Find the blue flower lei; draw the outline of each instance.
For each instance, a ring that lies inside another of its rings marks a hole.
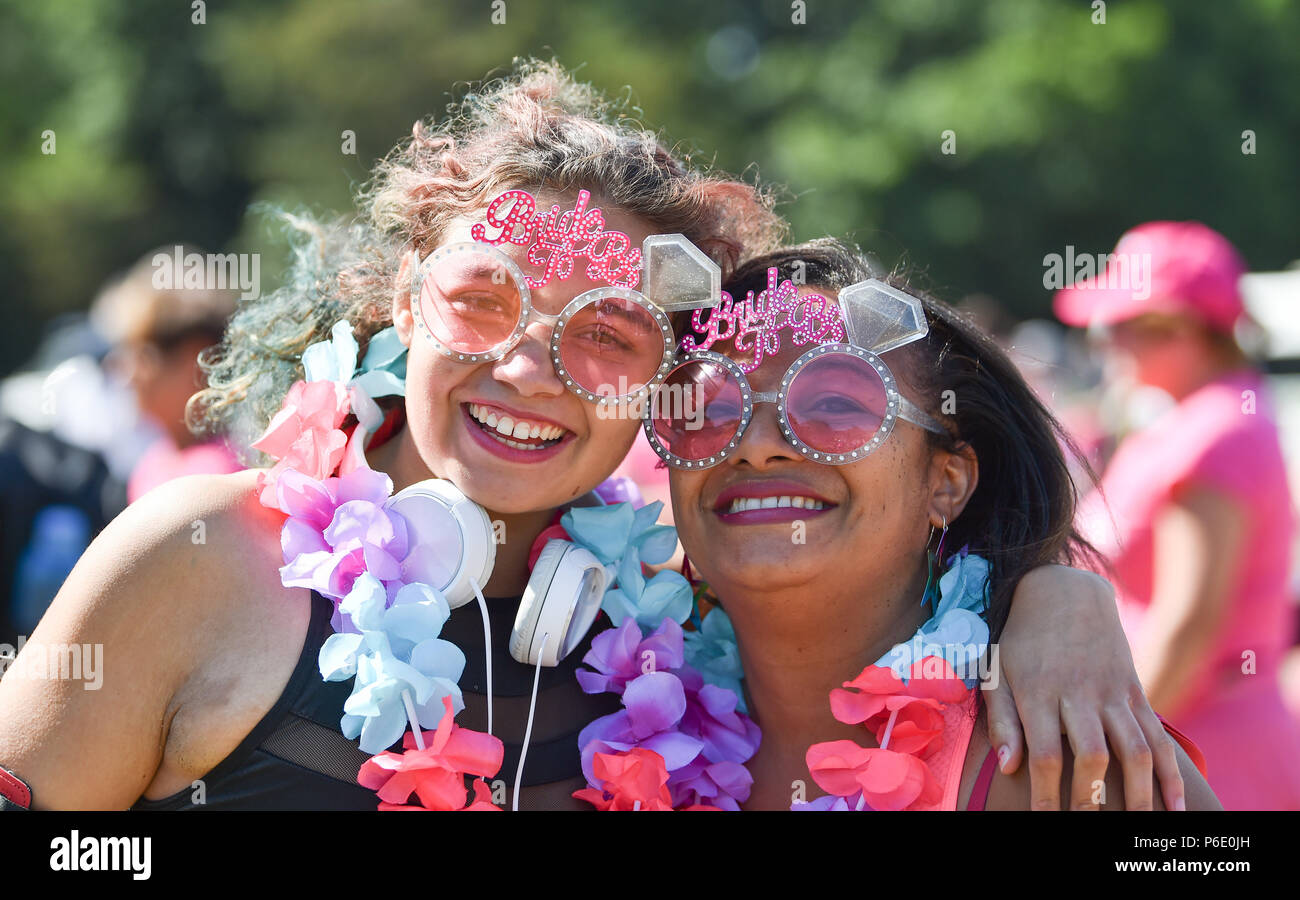
[[[289,468],[272,485],[277,507],[289,515],[281,538],[287,553],[281,577],[288,586],[313,586],[336,601],[335,630],[319,651],[319,668],[325,681],[354,680],[339,727],[367,753],[380,754],[401,738],[410,723],[423,753],[420,729],[437,728],[446,710],[457,713],[464,707],[458,683],[465,664],[463,651],[438,636],[450,613],[446,599],[431,585],[403,582],[397,564],[408,550],[404,524],[382,506],[392,491],[391,479],[366,467],[363,457],[349,473],[319,481]],[[742,765],[758,746],[758,728],[736,709],[740,695],[738,679],[716,681],[726,668],[702,656],[708,676],[685,662],[681,625],[695,612],[689,583],[677,572],[661,571],[647,578],[643,566],[666,563],[677,545],[676,530],[656,523],[662,502],[636,508],[626,501],[601,507],[567,509],[560,522],[573,542],[591,551],[611,575],[601,606],[615,625],[592,642],[634,635],[639,644],[650,634],[665,666],[631,673],[614,687],[583,683],[584,690],[616,690],[628,709],[593,722],[579,739],[586,773],[596,789],[590,763],[595,752],[644,747],[662,752],[675,802],[714,803],[729,809],[746,799],[751,780]],[[332,381],[347,397],[363,437],[379,427],[383,417],[374,397],[405,395],[406,349],[391,326],[372,336],[361,364],[350,324],[344,319],[332,327],[330,339],[311,344],[302,356],[306,382]],[[616,734],[621,716],[629,720],[631,732]],[[365,566],[348,583],[348,564]],[[288,559],[290,546],[312,548]],[[725,622],[721,620],[707,632],[711,638]],[[693,653],[705,646],[693,641]]]

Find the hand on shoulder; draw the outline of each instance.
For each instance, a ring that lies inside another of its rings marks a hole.
[[[995,773],[990,786],[985,808],[989,810],[1028,810],[1033,809],[1031,783],[1028,767],[1022,766],[1010,775]],[[1174,741],[1174,750],[1184,783],[1186,808],[1190,810],[1222,810],[1221,806],[1204,778],[1183,749]],[[1104,781],[1093,782],[1085,799],[1105,811],[1126,809],[1124,771],[1114,752],[1111,751]],[[1065,801],[1078,791],[1072,791],[1075,759],[1068,742],[1063,741],[1060,791],[1058,796]],[[977,728],[966,761],[967,773],[977,772],[990,747]],[[1153,809],[1165,810],[1159,785],[1152,786]],[[973,784],[973,778],[963,780]]]

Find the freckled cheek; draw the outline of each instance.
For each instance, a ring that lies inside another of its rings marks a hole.
[[[895,433],[883,447],[863,462],[841,468],[847,484],[848,504],[855,521],[854,531],[861,530],[879,536],[892,530],[916,508],[924,505],[924,485],[925,469],[921,456],[922,448],[911,445],[910,441]]]

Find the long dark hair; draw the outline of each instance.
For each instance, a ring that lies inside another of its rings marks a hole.
[[[978,487],[960,516],[950,524],[945,547],[955,549],[966,545],[987,558],[991,566],[989,624],[995,641],[1005,623],[1015,588],[1022,576],[1043,564],[1100,564],[1097,552],[1072,525],[1078,497],[1064,454],[1073,454],[1095,485],[1095,476],[1069,436],[1025,381],[1006,353],[974,324],[949,305],[911,286],[903,274],[896,272],[880,279],[920,299],[929,323],[928,336],[890,354],[889,365],[913,387],[914,400],[949,429],[943,436],[926,431],[932,448],[956,452],[969,445],[979,461]],[[767,270],[776,266],[783,280],[798,272],[805,284],[834,291],[874,276],[870,266],[857,249],[830,238],[787,247],[745,261],[729,278],[723,288],[734,298],[765,289]],[[689,328],[689,314],[677,316],[677,335]]]

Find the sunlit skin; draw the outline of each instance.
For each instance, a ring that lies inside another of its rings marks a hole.
[[[756,781],[749,808],[789,808],[791,781],[808,777],[803,755],[811,742],[846,738],[862,741],[863,729],[835,722],[825,701],[829,691],[873,663],[895,643],[908,639],[927,616],[919,601],[926,577],[925,546],[933,525],[955,521],[974,490],[978,470],[974,457],[930,450],[923,429],[899,420],[888,440],[864,460],[840,467],[810,462],[781,436],[775,406],[760,403],[736,453],[719,465],[701,471],[671,470],[670,479],[678,534],[693,564],[722,599],[736,629],[752,711],[765,736],[751,767]],[[804,535],[791,521],[747,524],[726,520],[717,508],[720,495],[735,488],[758,491],[779,479],[781,495],[803,491],[826,502],[826,509],[803,516]],[[788,366],[808,349],[783,342],[782,350],[748,376],[755,391],[775,390]],[[900,380],[900,387],[915,403],[923,400]]]
[[[527,555],[533,539],[550,521],[555,509],[586,494],[611,474],[626,454],[640,426],[635,418],[600,418],[596,405],[569,391],[556,373],[549,353],[550,326],[534,321],[514,348],[499,360],[469,365],[446,358],[415,326],[408,283],[412,259],[408,256],[399,275],[393,301],[393,320],[403,343],[409,348],[406,387],[407,426],[393,439],[367,455],[371,466],[390,475],[396,490],[436,475],[451,481],[506,528],[506,543],[498,547],[496,568],[486,590],[495,596],[519,593],[528,580]],[[507,460],[484,445],[470,430],[479,427],[466,419],[465,404],[485,404],[561,426],[567,431],[558,452],[536,462]],[[573,297],[606,284],[591,280],[585,272],[586,260],[578,257],[568,280],[555,279],[531,292],[534,305],[545,314],[558,314]],[[607,229],[626,233],[634,248],[657,229],[646,220],[593,198],[590,204],[603,210]],[[483,220],[482,211],[456,219],[441,240],[442,245],[471,240],[470,226]],[[526,275],[540,276],[540,268],[527,261],[527,248],[504,243],[497,248],[512,258]],[[562,210],[574,207],[576,192],[569,194],[538,194],[539,209],[558,202]]]

